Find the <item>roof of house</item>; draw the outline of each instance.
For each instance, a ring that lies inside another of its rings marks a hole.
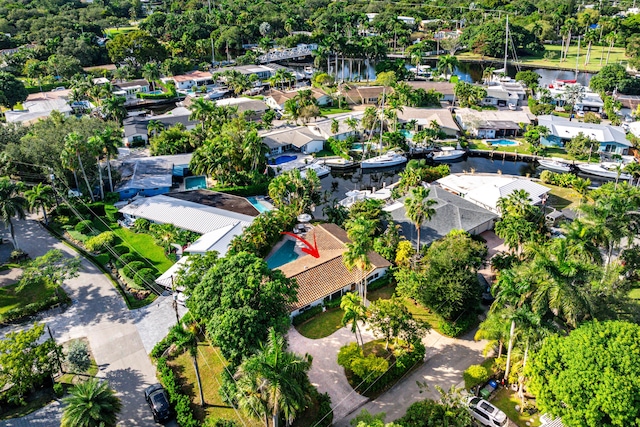
[[[543,195],[549,192],[549,188],[524,178],[509,176],[503,176],[491,174],[452,174],[437,180],[437,183],[444,188],[457,194],[468,200],[493,212],[498,212],[497,204],[499,199],[509,196],[513,192],[517,190],[524,190],[529,194],[530,200],[533,204],[540,203]]]
[[[454,84],[447,82],[420,81],[409,81],[406,83],[415,89],[421,88],[425,90],[425,91],[434,90],[445,95],[454,95]]]
[[[570,139],[581,133],[594,139],[601,143],[610,142],[614,142],[618,144],[630,147],[632,145],[630,141],[626,139],[626,134],[623,128],[606,125],[580,122],[578,121],[571,121],[565,118],[549,115],[544,115],[538,117],[538,125],[548,127],[550,134],[563,139]]]
[[[279,105],[283,104],[288,100],[293,98],[302,90],[307,90],[311,91],[313,98],[317,100],[323,97],[328,96],[324,91],[318,88],[308,87],[304,87],[299,89],[288,91],[283,91],[271,88],[265,96],[270,97]]]
[[[119,169],[122,177],[122,180],[115,189],[117,192],[129,190],[138,190],[162,188],[170,188],[172,184],[173,163],[163,158],[154,157],[148,158],[135,158],[133,161],[123,162]]]
[[[498,217],[498,215],[463,198],[449,192],[439,186],[431,186],[429,197],[437,202],[433,206],[435,213],[430,221],[424,223],[421,229],[421,244],[427,244],[443,237],[455,229],[461,229],[469,232],[486,223]],[[402,226],[403,235],[412,240],[417,237],[415,224],[407,218],[404,203],[397,203],[386,209],[391,213],[393,220]]]
[[[125,138],[133,135],[140,134],[148,135],[147,125],[152,120],[162,122],[166,127],[170,127],[180,123],[184,124],[186,126],[192,126],[200,122],[191,120],[190,119],[191,111],[184,107],[178,107],[164,114],[155,116],[138,116],[126,118],[123,123],[124,127],[124,134]]]
[[[114,83],[114,87],[122,89],[133,87],[142,87],[149,86],[149,82],[145,79],[137,79],[131,81]]]
[[[192,72],[181,75],[177,75],[168,78],[178,82],[182,82],[194,80],[204,80],[211,79],[212,75],[210,72],[196,70]]]
[[[296,260],[278,267],[288,278],[295,278],[298,285],[298,301],[290,307],[291,311],[304,307],[345,287],[361,280],[362,274],[358,269],[354,268],[350,271],[344,265],[342,255],[347,250],[346,245],[350,240],[345,231],[336,225],[327,223],[315,226],[306,236],[307,240],[314,239],[321,257],[315,258],[310,255],[301,256]],[[392,264],[375,252],[370,252],[368,256],[372,267],[366,275],[379,268],[387,268]]]
[[[489,87],[485,87],[485,89],[487,93],[487,97],[491,97],[496,98],[502,100],[507,100],[511,97],[509,93],[506,89],[501,86],[487,86]]]
[[[62,90],[54,90],[46,92],[40,92],[29,94],[26,101],[38,101],[56,99],[64,99],[66,100],[71,92],[71,89],[66,89]]]
[[[230,226],[235,226],[239,224],[244,227],[250,224],[254,218],[250,216],[244,215],[218,208],[203,205],[165,195],[158,195],[135,200],[121,208],[119,212],[138,218],[142,218],[159,223],[169,223],[179,228],[199,233],[204,234]]]
[[[258,216],[259,212],[246,198],[225,193],[202,189],[185,191],[166,194],[166,195],[174,198],[184,200],[206,206],[213,207],[240,214],[252,217]]]
[[[353,103],[359,103],[363,101],[366,103],[368,99],[376,98],[376,99],[380,97],[385,89],[383,86],[353,86],[346,90],[347,91],[342,91],[342,95],[344,95],[347,100]],[[388,89],[386,93],[391,93],[393,89]]]
[[[5,117],[7,122],[20,122],[26,124],[33,123],[39,119],[48,117],[52,111],[57,111],[63,113],[69,113],[72,111],[72,107],[67,103],[66,99],[60,98],[51,98],[49,99],[44,99],[32,100],[23,102],[24,110],[9,110],[5,112]]]
[[[363,112],[356,112],[351,114],[334,118],[338,123],[338,130],[335,134],[332,130],[333,122],[334,119],[319,120],[313,123],[309,123],[307,126],[313,133],[320,135],[326,138],[337,135],[353,132],[352,128],[347,125],[346,120],[352,118],[361,121],[364,114]]]
[[[455,122],[450,111],[447,109],[433,109],[421,108],[403,107],[402,111],[398,113],[398,119],[402,121],[407,121],[416,120],[420,123],[424,123],[428,124],[435,120],[441,127],[459,131],[459,128]]]
[[[492,121],[494,125],[504,125],[508,122],[515,124],[519,128],[518,124],[521,123],[530,124],[536,117],[523,110],[516,111],[504,110],[485,110],[479,111],[469,108],[456,108],[455,110],[456,118],[465,128],[470,125],[476,128],[490,126]]]
[[[231,98],[223,99],[215,101],[216,105],[221,106],[228,106],[237,107],[239,113],[246,111],[263,112],[270,108],[261,100],[248,98],[244,97],[238,98]]]
[[[275,148],[287,145],[292,145],[299,149],[312,141],[319,141],[324,140],[324,138],[315,134],[308,128],[304,126],[299,126],[299,127],[271,132],[262,135],[263,141],[269,148]]]

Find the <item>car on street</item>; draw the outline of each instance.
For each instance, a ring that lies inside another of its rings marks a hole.
[[[156,422],[161,422],[169,420],[171,418],[172,412],[168,395],[166,391],[161,384],[154,384],[145,389],[145,398],[153,414],[154,420]]]
[[[468,408],[470,415],[474,418],[476,422],[485,427],[499,427],[506,426],[509,420],[504,412],[482,398],[473,396],[468,399]]]

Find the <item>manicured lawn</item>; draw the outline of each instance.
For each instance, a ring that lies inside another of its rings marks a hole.
[[[35,280],[28,284],[18,291],[18,283],[6,286],[0,287],[0,320],[4,320],[4,314],[13,309],[42,301],[47,300],[55,296],[56,290],[56,286],[51,283],[44,283],[45,281]],[[61,295],[64,294],[64,290],[60,288]]]
[[[537,413],[531,416],[525,413],[516,412],[515,405],[523,406],[517,396],[517,392],[513,392],[508,389],[504,388],[499,390],[491,401],[491,403],[500,409],[506,414],[508,418],[520,427],[535,427],[540,426],[539,413]]]
[[[510,152],[512,153],[517,152],[523,154],[530,154],[529,145],[526,141],[519,139],[520,145],[510,146],[491,146],[487,144],[480,140],[474,140],[469,142],[469,148],[472,149],[485,150],[497,152]]]
[[[320,108],[320,111],[322,115],[327,115],[344,113],[348,113],[352,111],[351,109],[340,108],[336,107],[327,107],[325,108]]]
[[[132,248],[131,252],[139,254],[150,261],[157,268],[160,273],[164,273],[169,268],[173,265],[173,261],[169,260],[165,255],[163,248],[155,244],[153,237],[147,234],[141,233],[137,233],[125,228],[114,228],[114,233],[123,240],[123,243]]]
[[[304,323],[296,327],[297,331],[302,335],[310,339],[318,339],[326,337],[332,334],[343,327],[341,323],[344,314],[343,310],[339,308],[334,308],[318,314]]]
[[[234,408],[223,402],[218,392],[221,382],[221,374],[226,364],[218,349],[211,346],[207,343],[199,343],[198,350],[198,363],[205,401],[205,409],[201,408],[199,404],[199,392],[193,364],[189,354],[185,353],[167,362],[174,370],[183,383],[183,391],[190,396],[195,417],[201,421],[207,418],[220,418],[234,420],[239,425],[260,427],[262,423],[260,419],[250,418],[240,411],[236,412]]]
[[[576,209],[580,202],[580,195],[576,191],[571,188],[560,187],[548,184],[539,183],[551,189],[548,200],[546,204],[560,210],[565,208]]]
[[[633,289],[629,292],[628,296],[633,299],[640,300],[640,288],[635,288],[637,289]]]
[[[324,149],[320,151],[315,153],[314,156],[317,158],[324,157],[335,156],[335,154],[333,151],[329,150],[324,150]]]
[[[119,34],[124,34],[133,31],[137,30],[139,28],[136,26],[129,26],[131,27],[127,27],[107,28],[104,31],[104,32],[108,38],[112,38]]]
[[[545,45],[545,52],[552,52],[556,55],[554,59],[544,58],[544,53],[536,56],[528,56],[519,58],[521,65],[532,67],[553,68],[574,70],[576,66],[576,58],[578,51],[577,43],[575,42],[570,46],[566,61],[560,62],[560,57],[561,45]],[[606,64],[606,60],[608,48],[606,46],[603,53],[601,46],[593,46],[591,50],[591,58],[589,64],[584,65],[586,53],[586,46],[581,45],[580,50],[580,56],[578,69],[581,71],[588,71],[597,72]],[[614,64],[620,61],[626,62],[628,59],[625,55],[625,49],[620,47],[613,47],[609,57],[609,64]],[[467,59],[472,60],[478,60],[483,59],[490,60],[493,58],[483,57],[472,52],[466,52],[456,56],[461,60]],[[602,57],[602,65],[600,63]]]

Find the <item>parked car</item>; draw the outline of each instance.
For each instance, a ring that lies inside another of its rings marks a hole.
[[[506,426],[508,422],[506,414],[487,401],[479,397],[470,397],[468,401],[468,409],[471,416],[481,425],[487,427],[499,427]]]
[[[154,384],[147,388],[144,393],[147,402],[152,411],[155,422],[162,422],[170,419],[172,412],[169,401],[168,394],[161,384]]]

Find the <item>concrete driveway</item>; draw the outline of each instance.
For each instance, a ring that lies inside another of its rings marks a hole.
[[[169,297],[162,297],[154,304],[134,314],[130,311],[112,283],[97,267],[83,257],[79,277],[66,281],[64,288],[73,302],[72,306],[63,313],[55,310],[44,313],[38,321],[47,323],[58,343],[86,336],[99,369],[98,377],[106,379],[117,392],[123,403],[119,421],[123,426],[156,426],[142,393],[146,387],[157,382],[156,371],[147,354],[154,344],[165,335],[169,327],[176,323]],[[34,258],[54,248],[60,249],[70,256],[78,256],[76,252],[53,237],[37,222],[30,220],[16,221],[16,234],[21,248]],[[145,320],[146,314],[154,310],[165,312],[150,322]],[[26,324],[1,329],[0,334],[26,327]],[[1,422],[0,426],[17,426],[16,420]],[[50,418],[48,411],[37,411],[33,416],[41,412]],[[144,342],[137,326],[139,325],[145,337]]]

